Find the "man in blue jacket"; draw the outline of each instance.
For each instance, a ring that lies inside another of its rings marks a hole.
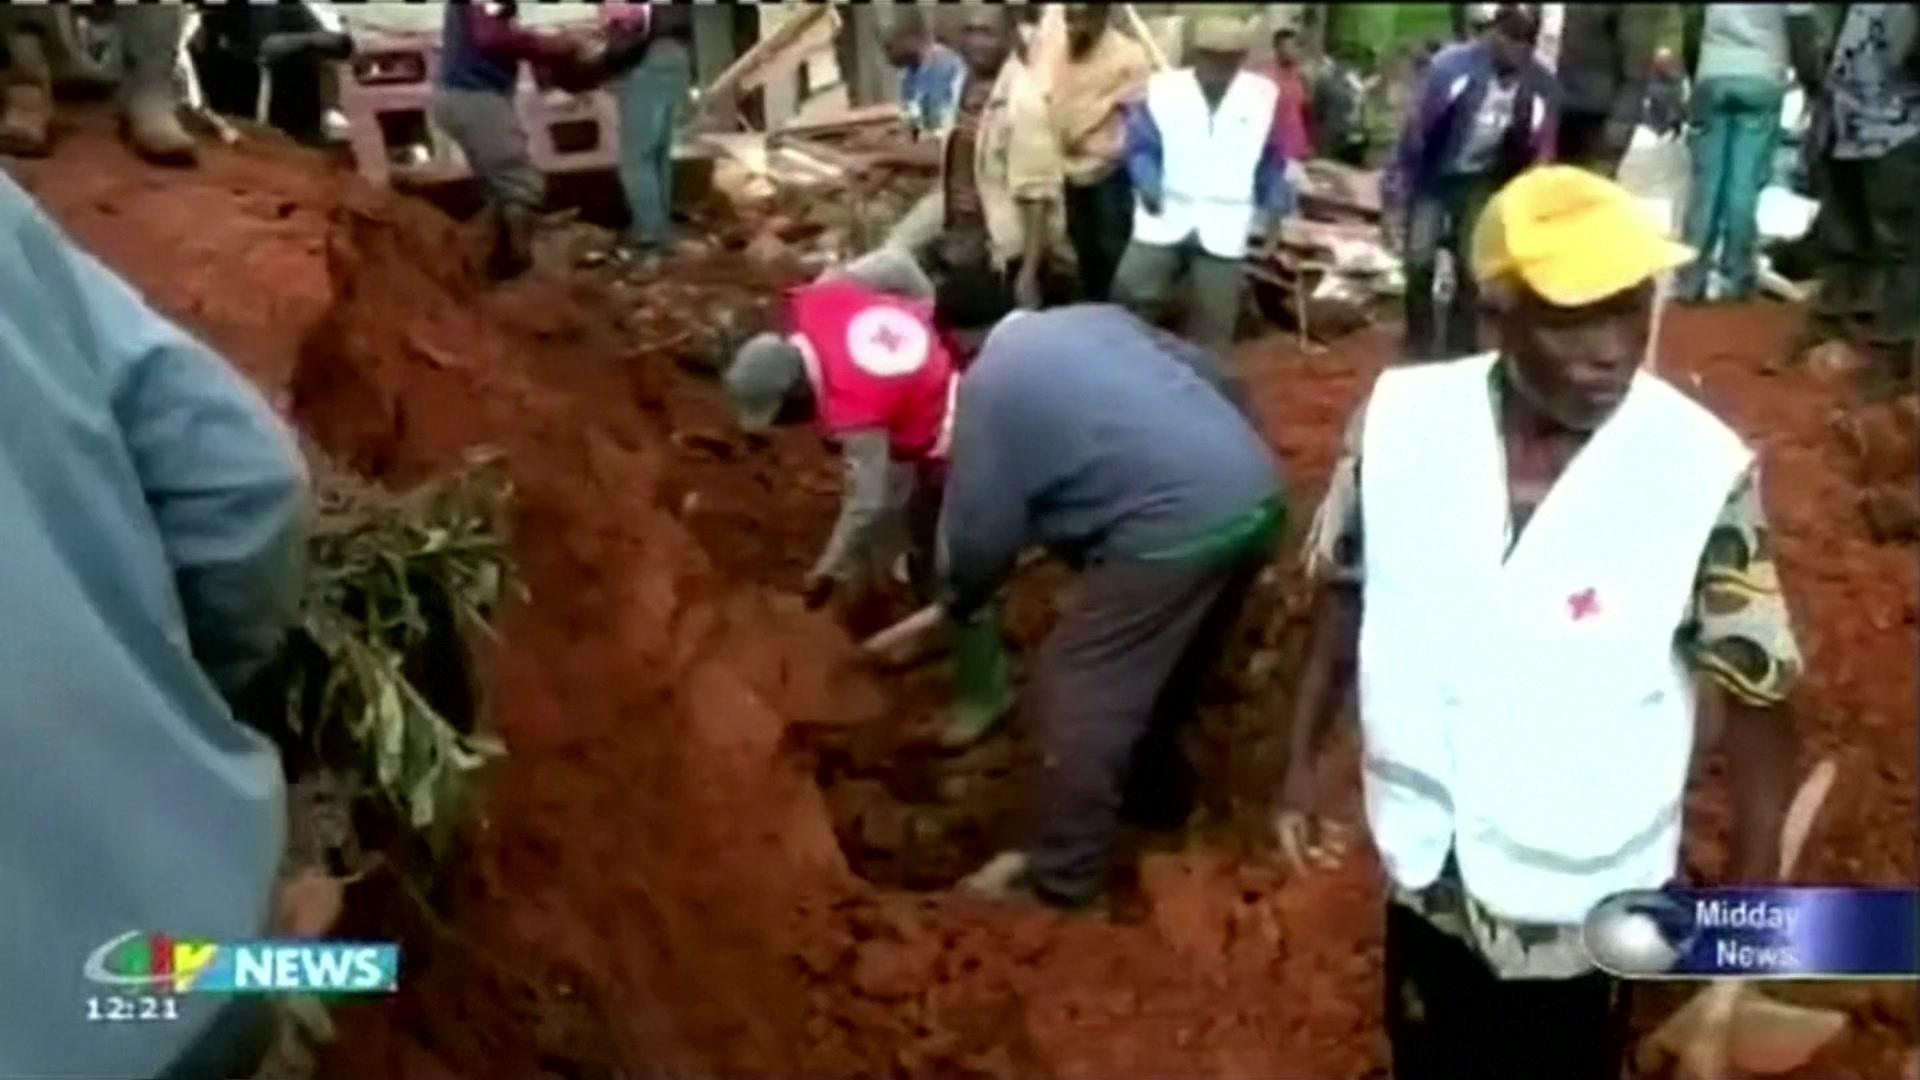
[[[1466,271],[1470,239],[1482,209],[1495,191],[1530,165],[1550,159],[1554,138],[1557,91],[1553,76],[1532,57],[1539,25],[1528,7],[1502,4],[1480,39],[1445,49],[1432,60],[1404,126],[1398,150],[1385,178],[1386,228],[1391,243],[1404,227],[1406,359],[1424,360],[1463,356],[1479,351],[1478,293]],[[1448,251],[1454,271],[1444,333],[1436,325],[1435,285],[1438,254]]]
[[[1178,742],[1198,690],[1282,526],[1284,490],[1276,461],[1246,410],[1239,386],[1220,359],[1109,304],[1007,314],[1011,302],[991,274],[958,272],[941,283],[935,319],[963,355],[979,352],[960,384],[941,531],[945,608],[963,626],[978,616],[1028,544],[1041,544],[1083,570],[1070,606],[1043,646],[1029,692],[1045,758],[1034,831],[1023,851],[1005,853],[969,880],[969,888],[990,894],[1018,891],[1056,907],[1083,907],[1104,893],[1119,821],[1155,828],[1180,828],[1191,811],[1195,784]]]
[[[900,71],[899,98],[909,126],[918,137],[936,137],[944,135],[953,124],[966,74],[966,63],[958,54],[934,38],[923,13],[911,6],[894,13],[894,21],[886,31],[885,50],[889,63]]]
[[[230,1077],[252,1073],[271,1033],[263,999],[190,994],[166,1000],[167,1022],[89,1023],[89,1013],[110,1018],[126,995],[162,995],[159,989],[99,985],[87,977],[89,957],[128,932],[221,940],[265,937],[285,829],[281,763],[267,739],[237,722],[227,704],[275,654],[298,606],[306,510],[306,476],[292,438],[260,395],[220,358],[151,310],[133,290],[69,241],[11,180],[0,178],[0,462],[0,886],[0,1076]]]

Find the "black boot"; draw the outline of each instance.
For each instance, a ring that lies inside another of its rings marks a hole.
[[[526,272],[532,265],[533,213],[525,208],[502,206],[494,211],[494,239],[488,270],[490,276],[499,281],[511,280]]]

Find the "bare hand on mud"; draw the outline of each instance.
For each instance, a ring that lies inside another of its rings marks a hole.
[[[1306,873],[1336,869],[1343,860],[1350,845],[1350,827],[1341,822],[1318,818],[1300,810],[1281,810],[1276,814],[1275,826],[1281,848],[1290,866],[1297,872]]]

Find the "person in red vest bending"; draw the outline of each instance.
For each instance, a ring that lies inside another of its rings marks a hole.
[[[931,600],[934,546],[958,374],[955,357],[935,328],[933,286],[909,255],[883,248],[788,293],[783,333],[763,332],[741,346],[725,375],[726,390],[739,423],[750,432],[810,420],[843,457],[846,485],[836,526],[803,585],[808,608],[820,609],[842,588],[864,586],[881,578],[904,547],[910,575],[921,599]],[[956,640],[958,708],[944,741],[961,746],[987,733],[1012,699],[995,622],[982,619],[966,640]]]

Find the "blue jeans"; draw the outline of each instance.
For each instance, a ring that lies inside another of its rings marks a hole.
[[[1755,77],[1733,76],[1705,79],[1694,94],[1691,137],[1692,177],[1684,230],[1685,242],[1701,254],[1680,276],[1678,289],[1681,299],[1703,299],[1712,269],[1717,269],[1727,283],[1729,298],[1744,298],[1753,292],[1756,276],[1757,212],[1759,197],[1770,175],[1780,122],[1784,88],[1777,82]]]
[[[1448,175],[1437,180],[1428,191],[1415,192],[1410,202],[1405,243],[1405,325],[1404,360],[1417,361],[1458,358],[1480,352],[1478,291],[1471,272],[1472,238],[1480,216],[1501,182],[1486,173]],[[1453,269],[1453,293],[1444,314],[1444,327],[1436,325],[1440,315],[1435,295],[1438,255],[1443,249],[1449,253]]]
[[[691,82],[692,68],[689,52],[679,40],[664,38],[652,43],[641,63],[621,81],[619,88],[620,128],[620,178],[631,218],[628,235],[636,246],[651,249],[665,248],[672,243],[671,219],[673,175],[672,146],[681,108]]]

